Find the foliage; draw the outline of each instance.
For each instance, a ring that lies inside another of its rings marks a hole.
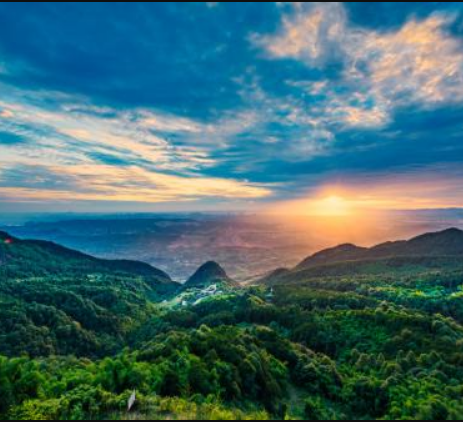
[[[357,270],[352,262],[344,264],[350,271],[311,269],[273,287],[273,294],[264,286],[236,289],[186,307],[174,301],[175,287],[154,278],[136,265],[129,272],[127,264],[111,268],[53,247],[23,244],[16,256],[3,245],[0,285],[0,356],[0,407],[0,419],[228,419],[337,419],[450,420],[463,418],[463,272],[448,259],[439,267],[437,257],[424,266],[425,259],[416,257],[407,264],[397,258],[379,264],[363,262]],[[127,401],[133,390],[137,391],[137,406],[131,414],[126,413]]]

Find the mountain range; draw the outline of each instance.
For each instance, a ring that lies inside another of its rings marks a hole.
[[[463,256],[463,231],[455,227],[439,232],[429,233],[404,241],[386,242],[370,248],[362,247],[351,244],[344,244],[318,252],[308,257],[292,269],[281,268],[271,272],[260,281],[264,283],[271,283],[288,280],[288,278],[330,273],[337,276],[344,271],[363,270],[374,263],[389,266],[411,265],[440,266],[446,263],[458,264]],[[161,285],[168,285],[172,287],[179,287],[178,283],[174,282],[168,274],[148,264],[139,261],[123,260],[103,260],[47,241],[37,240],[22,240],[14,237],[5,232],[0,232],[0,276],[12,271],[17,275],[24,271],[37,277],[44,276],[59,269],[69,272],[90,273],[88,272],[120,273],[146,277],[154,287]],[[233,286],[240,285],[229,277],[223,268],[217,262],[209,261],[202,265],[185,283],[184,287],[203,287],[209,284],[223,282]]]
[[[449,265],[453,266],[463,265],[463,231],[456,228],[451,228],[440,232],[429,233],[404,241],[386,242],[370,248],[361,247],[351,244],[343,244],[336,247],[323,250],[305,259],[293,269],[280,268],[270,273],[259,282],[271,284],[307,277],[328,276],[335,276],[374,272],[384,272],[388,269],[395,269],[408,266],[439,268]]]

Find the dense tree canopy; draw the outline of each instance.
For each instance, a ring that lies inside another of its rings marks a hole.
[[[463,412],[463,273],[459,267],[428,268],[410,266],[364,273],[299,276],[285,282],[244,288],[231,287],[221,294],[185,305],[178,300],[178,294],[189,294],[171,283],[125,268],[82,267],[62,256],[53,263],[32,265],[32,259],[41,259],[26,248],[21,251],[21,264],[12,252],[3,250],[2,275],[0,281],[0,360],[0,415],[2,419],[51,419],[126,418],[127,399],[136,389],[138,402],[132,418],[249,419],[462,419]]]

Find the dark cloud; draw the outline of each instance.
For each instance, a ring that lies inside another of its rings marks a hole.
[[[269,25],[278,23],[274,4],[231,3],[211,9],[197,3],[164,3],[37,3],[25,5],[17,3],[0,4],[0,52],[12,71],[5,79],[12,83],[30,87],[56,89],[84,94],[101,101],[124,106],[152,106],[205,117],[218,110],[234,107],[239,99],[234,78],[244,73],[253,61],[247,38],[249,31],[270,30]]]
[[[19,145],[27,143],[27,139],[24,137],[13,133],[0,131],[0,145],[4,145],[9,146]]]

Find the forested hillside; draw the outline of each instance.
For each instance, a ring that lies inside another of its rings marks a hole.
[[[441,232],[424,234],[408,241],[387,242],[371,248],[365,248],[350,244],[346,244],[321,251],[305,259],[293,269],[281,269],[271,272],[260,282],[269,285],[289,282],[290,283],[323,276],[338,276],[400,274],[404,274],[456,268],[463,270],[463,231],[453,228]]]
[[[186,290],[168,281],[162,282],[147,275],[112,270],[86,270],[79,275],[74,262],[70,273],[24,273],[3,275],[0,283],[2,303],[1,314],[0,410],[3,419],[86,419],[90,418],[139,419],[361,419],[463,419],[463,271],[457,254],[442,255],[440,250],[436,256],[403,255],[373,260],[350,260],[332,262],[338,270],[328,272],[326,263],[306,270],[278,271],[281,278],[270,283],[243,288],[230,286],[226,291],[193,303],[177,303],[177,294]],[[197,280],[217,281],[225,276],[217,266],[208,265]],[[13,269],[16,256],[14,239],[2,246],[2,252]],[[138,399],[131,414],[127,415],[127,400],[135,389]],[[445,234],[437,236],[441,242]]]
[[[107,261],[94,258],[49,242],[21,240],[12,237],[5,233],[0,233],[0,347],[0,355],[17,356],[27,353],[31,356],[64,355],[70,354],[79,356],[100,357],[117,351],[124,345],[127,334],[156,311],[152,303],[177,290],[178,286],[163,272],[143,263],[127,261]]]

